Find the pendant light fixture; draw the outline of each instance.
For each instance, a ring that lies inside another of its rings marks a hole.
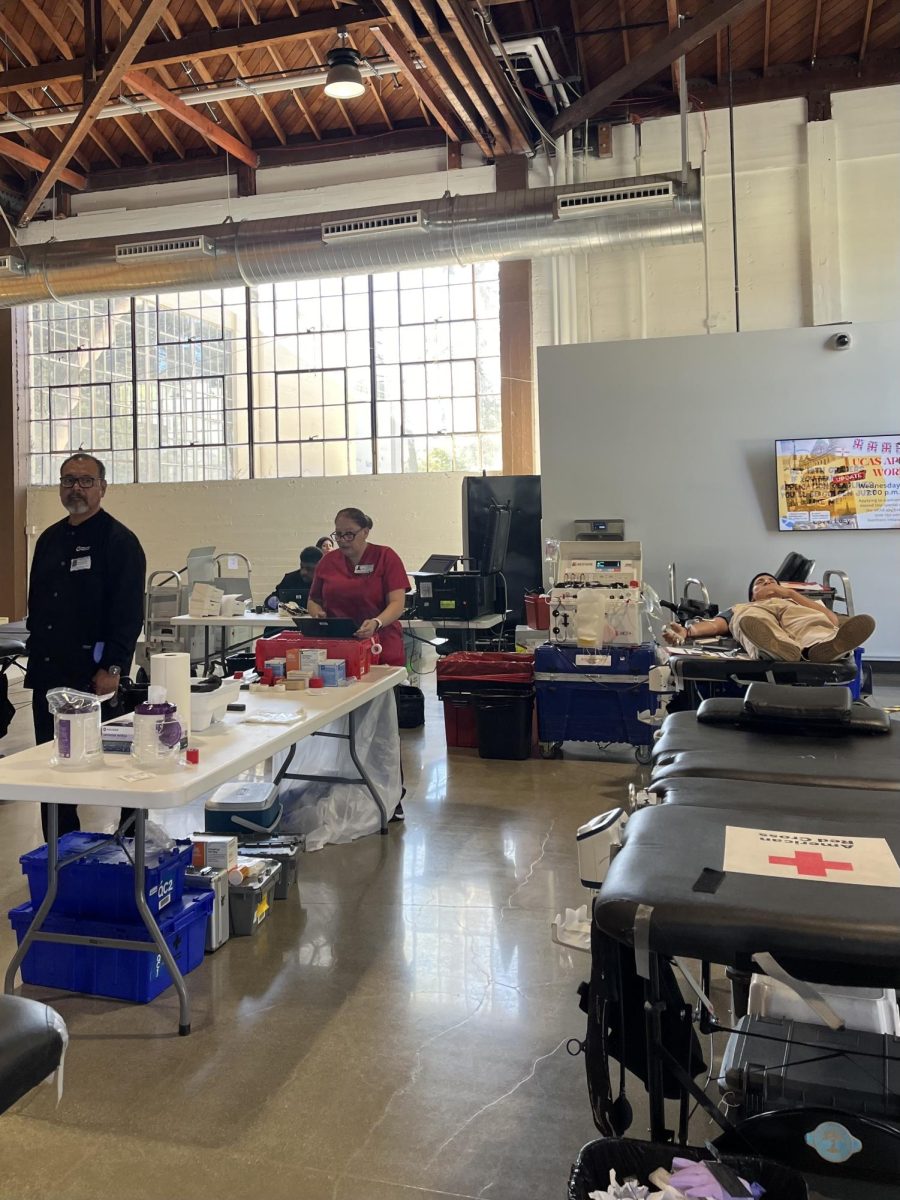
[[[360,70],[360,55],[348,44],[349,34],[345,27],[337,31],[339,45],[328,52],[326,60],[329,68],[323,92],[331,98],[338,100],[354,99],[363,95],[365,89]]]

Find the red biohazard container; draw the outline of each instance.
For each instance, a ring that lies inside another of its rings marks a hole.
[[[261,638],[256,641],[256,669],[263,673],[267,660],[285,657],[287,648],[312,649],[325,649],[329,658],[342,659],[346,662],[346,675],[360,680],[368,674],[371,667],[379,662],[372,652],[372,642],[353,639],[308,638],[298,632],[287,630],[271,638]]]
[[[507,698],[520,698],[533,689],[534,658],[532,654],[477,652],[459,652],[438,659],[436,674],[438,698],[443,702],[447,747],[479,749],[477,705],[480,693]]]
[[[550,630],[550,612],[549,597],[542,594],[526,594],[524,598],[526,622],[529,628],[537,630]]]

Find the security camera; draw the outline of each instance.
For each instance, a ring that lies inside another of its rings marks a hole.
[[[834,350],[846,350],[850,348],[852,344],[852,340],[850,334],[846,333],[836,333],[827,342],[828,347]]]

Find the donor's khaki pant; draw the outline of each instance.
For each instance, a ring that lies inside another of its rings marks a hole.
[[[824,611],[817,612],[790,600],[779,598],[772,598],[757,602],[738,605],[734,607],[730,628],[733,636],[753,659],[770,657],[762,651],[742,633],[742,624],[749,616],[763,621],[777,637],[787,637],[802,650],[835,637],[836,629]]]

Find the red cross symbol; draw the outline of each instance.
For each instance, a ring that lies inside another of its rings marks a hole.
[[[768,860],[770,864],[795,867],[799,876],[806,877],[827,878],[829,870],[846,871],[854,871],[852,863],[831,861],[824,859],[821,853],[797,850],[793,858],[770,856]]]

